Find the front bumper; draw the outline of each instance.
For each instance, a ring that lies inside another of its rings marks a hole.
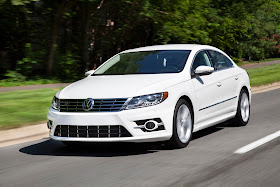
[[[172,135],[173,117],[174,109],[175,108],[165,101],[157,105],[138,109],[125,110],[117,112],[60,112],[50,108],[48,115],[48,119],[52,121],[52,125],[49,134],[51,139],[62,141],[68,141],[91,142],[151,142],[162,141],[170,139]],[[65,137],[55,136],[54,133],[57,125],[64,125],[87,126],[108,126],[121,125],[133,136],[129,137],[96,137],[92,138],[86,137]],[[164,130],[161,130],[149,132],[145,132],[139,128],[135,121],[153,119],[155,118],[160,118],[164,126]]]

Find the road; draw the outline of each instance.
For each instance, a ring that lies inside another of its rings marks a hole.
[[[95,145],[73,149],[66,147],[61,143],[46,139],[0,148],[0,186],[96,186],[191,186],[280,186],[280,138],[275,139],[244,154],[234,154],[235,150],[273,133],[280,130],[280,89],[252,95],[252,109],[250,123],[245,127],[235,127],[225,123],[204,130],[194,134],[194,138],[186,149],[169,150],[160,145],[150,144],[113,144]]]

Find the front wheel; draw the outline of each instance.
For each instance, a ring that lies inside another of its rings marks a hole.
[[[244,90],[241,90],[239,97],[237,112],[235,118],[234,117],[233,122],[238,126],[245,126],[249,122],[250,114],[250,106],[249,97],[248,93]]]
[[[186,100],[180,99],[176,105],[173,118],[173,134],[169,142],[173,148],[181,148],[186,147],[189,143],[192,137],[193,127],[193,116],[191,108],[189,104]]]

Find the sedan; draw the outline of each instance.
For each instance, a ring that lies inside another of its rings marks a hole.
[[[237,66],[229,56],[222,51],[214,47],[206,45],[173,44],[171,45],[163,45],[143,47],[124,51],[112,57],[95,70],[88,71],[85,78],[70,85],[58,92],[54,97],[48,115],[48,127],[50,131],[50,138],[71,145],[76,142],[165,142],[174,148],[182,148],[187,146],[192,138],[192,133],[228,120],[234,125],[243,126],[248,123],[250,116],[251,92],[249,77],[245,70]]]

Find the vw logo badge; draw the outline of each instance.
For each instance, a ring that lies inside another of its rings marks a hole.
[[[93,109],[94,104],[94,100],[91,98],[87,98],[86,101],[85,99],[82,105],[82,106],[85,111],[89,111]]]

